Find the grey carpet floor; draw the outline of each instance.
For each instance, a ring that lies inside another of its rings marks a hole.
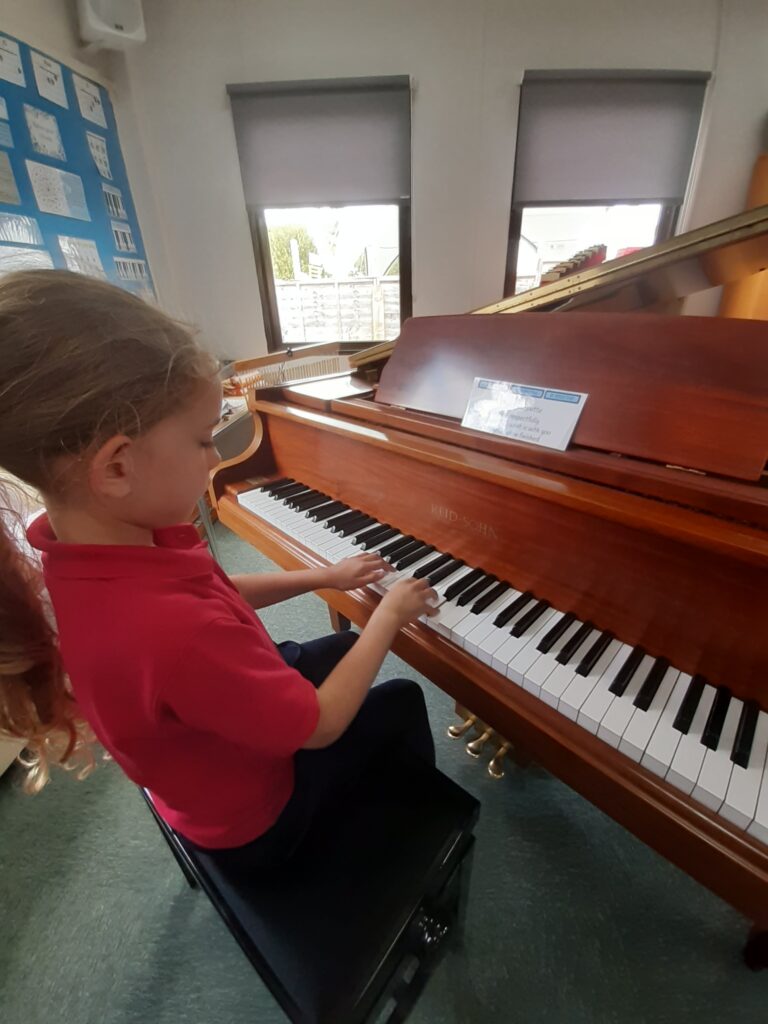
[[[441,963],[412,1016],[413,1024],[544,1024],[662,1024],[685,1021],[754,1024],[768,1021],[768,972],[754,975],[741,966],[739,955],[747,924],[739,915],[543,770],[510,768],[497,783],[444,732],[453,719],[452,701],[423,679],[442,769],[482,801],[464,948]],[[113,764],[105,763],[83,784],[61,773],[40,797],[23,797],[13,771],[0,778],[0,1020],[5,1024],[247,1024],[280,1024],[284,1017],[202,894],[188,889],[135,789]],[[326,606],[312,595],[267,610],[262,617],[275,639],[305,640],[329,632]],[[270,563],[219,526],[224,564],[229,571],[260,570]],[[390,655],[381,675],[419,678],[409,667]]]

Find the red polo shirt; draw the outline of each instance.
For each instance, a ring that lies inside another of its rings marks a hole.
[[[293,757],[314,731],[320,714],[315,688],[294,669],[287,666],[255,614],[208,553],[191,525],[157,531],[154,546],[71,545],[58,543],[44,514],[30,525],[27,538],[42,554],[44,577],[56,614],[62,658],[80,708],[103,745],[135,783],[149,789],[162,816],[172,827],[203,847],[216,848],[242,845],[259,836],[275,822],[293,790]]]

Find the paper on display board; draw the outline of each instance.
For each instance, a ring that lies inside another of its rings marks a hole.
[[[87,140],[90,152],[96,166],[101,176],[110,180],[113,178],[110,165],[106,141],[103,137],[91,132],[86,132]]]
[[[38,223],[35,218],[18,213],[0,212],[0,243],[17,243],[43,246],[43,237]]]
[[[0,276],[5,274],[22,270],[53,269],[54,265],[49,251],[12,246],[0,245]]]
[[[18,86],[25,87],[26,81],[22,65],[19,44],[15,41],[5,36],[0,35],[0,78]]]
[[[20,205],[20,197],[11,165],[7,153],[0,151],[0,203],[15,205]]]
[[[90,239],[84,239],[59,235],[58,240],[59,246],[68,269],[72,271],[103,279],[107,277],[95,242]]]
[[[32,161],[27,160],[26,164],[37,204],[41,212],[49,213],[81,220],[91,220],[81,179],[78,175]]]
[[[73,72],[72,77],[78,104],[82,117],[106,129],[107,125],[105,114],[98,85]]]
[[[33,50],[30,52],[35,80],[40,96],[64,108],[68,108],[68,104],[61,65]]]
[[[57,121],[55,116],[28,104],[24,104],[24,112],[33,148],[39,154],[56,160],[65,161],[66,157]]]

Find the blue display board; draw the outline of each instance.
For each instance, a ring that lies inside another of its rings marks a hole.
[[[31,267],[64,268],[100,277],[151,299],[155,295],[121,151],[112,106],[106,89],[15,38],[0,34],[0,273]]]

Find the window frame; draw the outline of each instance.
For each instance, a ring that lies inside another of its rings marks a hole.
[[[677,201],[621,199],[605,200],[552,200],[519,204],[511,203],[507,251],[503,291],[503,298],[514,297],[517,280],[517,265],[524,209],[559,207],[607,207],[623,205],[662,205],[653,246],[674,236],[682,205]]]
[[[250,208],[248,212],[268,353],[274,353],[305,345],[287,345],[283,342],[274,280],[274,276],[265,211],[271,207],[259,206]],[[400,262],[399,286],[400,318],[401,324],[412,315],[411,198],[395,199],[339,202],[320,201],[286,205],[279,208],[304,209],[310,207],[345,208],[349,206],[396,206],[398,210],[398,254]],[[357,349],[366,345],[381,344],[382,338],[351,342],[339,340],[346,349]]]

